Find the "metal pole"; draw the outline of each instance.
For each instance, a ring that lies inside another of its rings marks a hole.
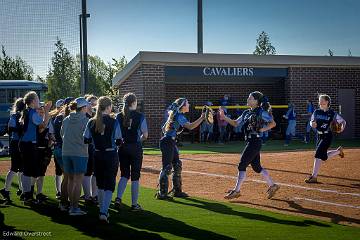
[[[202,54],[203,52],[203,22],[202,5],[202,0],[198,0],[198,10],[197,21],[198,39],[198,54]]]
[[[80,14],[79,17],[80,36],[80,77],[81,75],[80,82],[80,90],[81,95],[83,95],[85,94],[84,81],[83,64],[83,56],[82,37],[82,14]]]
[[[87,93],[88,87],[88,62],[87,43],[87,17],[91,16],[87,14],[86,11],[86,0],[82,0],[82,36],[83,54],[83,67],[84,85],[84,92]]]

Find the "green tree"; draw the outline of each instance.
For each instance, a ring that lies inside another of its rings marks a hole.
[[[275,55],[276,53],[275,47],[271,45],[270,39],[267,33],[263,31],[262,31],[256,41],[257,42],[255,52],[254,50],[253,54],[258,55]]]
[[[107,94],[111,99],[116,110],[120,110],[122,102],[122,100],[120,96],[119,95],[118,89],[112,87],[112,80],[118,72],[119,72],[124,69],[124,68],[127,64],[127,61],[124,55],[122,57],[118,59],[112,58],[112,63],[108,63],[108,72],[109,72],[107,80],[107,85],[108,87]]]
[[[32,80],[33,74],[33,70],[21,57],[17,56],[14,58],[11,57],[6,54],[6,51],[4,46],[2,46],[2,52],[0,58],[0,80]]]
[[[56,49],[52,58],[51,63],[52,63],[48,73],[46,77],[46,81],[48,85],[47,99],[50,100],[55,101],[60,98],[64,98],[70,96],[74,97],[79,96],[80,92],[80,87],[78,83],[78,79],[80,74],[79,68],[77,67],[75,59],[64,45],[62,41],[58,38],[55,44]]]

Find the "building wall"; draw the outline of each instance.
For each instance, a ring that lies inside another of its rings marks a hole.
[[[312,100],[317,106],[318,98],[317,100],[318,93],[326,93],[332,98],[332,107],[338,112],[338,89],[355,89],[355,126],[355,137],[360,137],[360,68],[346,68],[314,67],[291,67],[289,70],[289,77],[284,85],[288,86],[287,93],[288,99],[296,105],[296,108],[299,113],[306,113],[306,100],[308,99]],[[305,118],[303,117],[298,121],[297,130],[302,133],[304,132],[305,124]]]
[[[148,122],[149,132],[149,136],[148,145],[157,145],[161,135],[161,127],[164,120],[164,113],[167,105],[179,97],[185,97],[189,100],[192,110],[188,116],[190,120],[194,120],[200,115],[200,111],[192,109],[196,105],[203,105],[205,101],[212,101],[215,105],[222,98],[224,94],[230,94],[233,102],[244,106],[249,93],[256,90],[263,92],[270,100],[271,104],[275,105],[280,104],[286,104],[289,100],[295,104],[298,115],[297,131],[303,135],[307,118],[300,115],[306,113],[306,100],[311,99],[316,105],[318,93],[326,93],[330,95],[332,99],[334,109],[338,111],[337,94],[337,88],[352,88],[356,89],[356,120],[355,136],[360,138],[360,69],[347,68],[309,67],[293,67],[289,68],[289,76],[285,79],[272,84],[253,85],[216,85],[188,84],[184,85],[178,84],[166,84],[165,80],[164,65],[146,64],[142,64],[120,85],[120,98],[127,92],[135,92],[139,100]],[[286,121],[283,119],[278,121],[278,125],[285,127]]]

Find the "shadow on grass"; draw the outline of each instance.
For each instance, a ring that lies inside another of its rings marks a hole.
[[[101,224],[98,220],[98,208],[94,206],[87,207],[88,215],[82,216],[68,216],[68,214],[60,211],[57,206],[57,201],[53,199],[49,199],[46,203],[38,205],[32,205],[31,208],[13,204],[12,207],[23,208],[28,210],[32,210],[44,216],[48,216],[52,222],[70,226],[77,229],[81,233],[90,237],[95,237],[103,239],[112,239],[116,238],[123,239],[166,239],[159,234],[165,232],[179,237],[193,239],[222,239],[227,240],[234,239],[229,237],[206,230],[200,229],[173,218],[165,217],[153,212],[148,211],[136,212],[131,212],[129,207],[122,208],[120,212],[110,209],[110,224]],[[52,236],[56,237],[55,232]]]
[[[271,223],[280,224],[293,226],[306,227],[313,225],[324,227],[329,227],[329,225],[309,220],[298,221],[290,220],[286,220],[278,218],[265,215],[247,212],[235,211],[230,207],[224,204],[215,202],[210,202],[192,198],[187,198],[183,201],[179,201],[175,200],[175,202],[181,204],[201,208],[210,211],[222,214],[236,216],[247,219]]]
[[[5,224],[5,216],[2,210],[1,209],[9,207],[8,205],[3,205],[4,203],[4,201],[0,200],[0,239],[25,239],[19,236],[11,236],[11,235],[16,233],[17,232],[23,232],[26,230],[17,229],[17,228],[13,226],[9,226]],[[30,232],[32,231],[28,231],[26,232]]]
[[[360,224],[360,220],[358,219],[343,216],[339,214],[328,212],[321,211],[304,207],[292,200],[276,199],[271,199],[274,201],[278,201],[287,203],[292,209],[286,209],[270,205],[251,203],[253,202],[241,201],[232,201],[234,202],[259,207],[264,207],[277,210],[282,212],[299,213],[307,215],[313,217],[324,217],[330,219],[332,223],[347,222],[353,223]]]

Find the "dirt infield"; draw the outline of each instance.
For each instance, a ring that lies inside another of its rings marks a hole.
[[[247,181],[242,186],[241,197],[231,202],[237,204],[288,214],[305,216],[348,225],[360,226],[360,149],[347,149],[345,158],[334,157],[322,165],[318,179],[320,183],[316,184],[305,184],[304,180],[312,170],[313,160],[313,151],[295,152],[269,153],[262,154],[262,165],[269,170],[271,176],[281,187],[276,196],[271,201],[266,198],[267,186],[259,174],[254,173],[250,166],[247,170]],[[180,155],[183,162],[183,189],[191,195],[215,200],[224,201],[223,197],[226,191],[234,186],[237,174],[237,165],[241,154],[215,154],[207,155],[201,154],[199,155]],[[145,155],[144,158],[141,184],[147,187],[156,188],[159,170],[161,166],[161,157]],[[0,165],[0,174],[5,174],[10,163],[3,161]],[[54,175],[53,164],[52,163],[46,175]]]

